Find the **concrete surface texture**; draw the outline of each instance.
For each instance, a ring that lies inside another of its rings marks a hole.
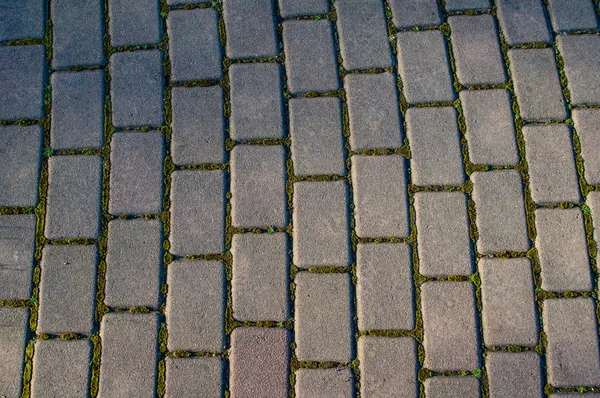
[[[600,396],[599,316],[597,255],[600,233],[600,0],[0,0],[0,397],[360,398],[596,398]]]

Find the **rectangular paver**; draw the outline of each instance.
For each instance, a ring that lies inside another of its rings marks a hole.
[[[104,126],[104,117],[105,83],[103,70],[90,70],[92,71],[68,72],[56,72],[51,75],[52,93],[51,130],[51,145],[53,149],[74,149],[101,148],[103,144]]]
[[[550,48],[543,49],[515,49],[509,50],[508,55],[513,80],[521,117],[529,121],[543,121],[564,119],[567,115],[562,91],[556,66],[554,51]]]
[[[522,182],[519,172],[510,170],[500,170],[485,172],[474,172],[471,177],[473,184],[473,197],[476,207],[476,220],[479,236],[477,246],[478,252],[482,254],[492,254],[507,251],[517,251],[524,252],[529,249],[528,233],[523,200]]]
[[[423,366],[428,369],[436,371],[471,370],[479,367],[479,345],[476,327],[474,293],[473,283],[468,282],[427,282],[421,285],[421,301],[423,321],[425,357]]]
[[[587,242],[583,222],[583,214],[579,208],[565,209],[539,209],[535,211],[536,218],[535,222],[537,231],[536,244],[539,254],[542,282],[542,288],[548,291],[562,292],[571,291],[588,291],[593,289],[590,271],[590,264],[587,251]]]
[[[203,397],[210,398],[221,398],[222,394],[223,364],[223,359],[218,357],[204,357],[199,356],[187,358],[166,358],[166,371],[165,394],[165,398],[195,398],[201,393]]]
[[[221,61],[222,57],[219,38],[218,15],[216,10],[207,7],[207,9],[177,10],[170,12],[167,21],[169,40],[170,59],[172,64],[172,80],[177,81],[212,79],[219,79],[223,76]]]
[[[289,101],[289,109],[291,144],[291,149],[295,175],[299,176],[322,175],[346,175],[346,165],[344,157],[344,141],[342,131],[341,103],[339,98],[295,98]]]
[[[0,7],[0,41],[5,41],[32,38],[40,38],[44,36],[45,32],[45,22],[47,10],[46,3],[38,0],[22,0],[15,3],[3,3]]]
[[[478,10],[482,10],[490,8],[491,4],[490,0],[448,0],[445,2],[446,6],[446,10],[450,12],[455,11]]]
[[[34,261],[36,226],[36,219],[35,215],[0,215],[0,265],[0,301],[9,300],[27,300],[30,298],[31,280],[33,269]]]
[[[326,0],[279,0],[279,9],[281,17],[285,18],[289,18],[306,15],[312,15],[325,14],[329,12],[329,2]]]
[[[230,122],[231,138],[235,140],[256,140],[268,138],[284,138],[282,114],[283,110],[280,65],[272,63],[251,63],[249,64],[234,64],[229,71],[231,90],[231,115]]]
[[[584,160],[585,178],[588,184],[600,184],[600,159],[597,155],[600,151],[600,109],[577,109],[572,112],[576,132],[579,138],[581,147],[581,154]]]
[[[441,31],[424,31],[418,32],[410,31],[408,32],[401,32],[397,35],[398,49],[398,71],[401,77],[403,85],[403,93],[410,104],[434,102],[453,101],[456,96],[453,88],[445,37]]]
[[[299,361],[327,361],[346,362],[351,361],[353,341],[351,314],[350,289],[350,283],[349,274],[319,274],[307,272],[301,272],[296,275],[295,306],[295,339],[297,346],[295,353]]]
[[[397,28],[407,28],[415,26],[435,26],[441,24],[442,22],[441,16],[438,8],[438,4],[437,0],[392,0],[388,2],[392,13],[392,21]]]
[[[463,165],[456,111],[453,107],[427,107],[425,108],[411,108],[406,112],[407,135],[411,150],[412,183],[423,186],[446,185],[461,185],[464,181]]]
[[[100,233],[102,161],[100,156],[83,155],[53,156],[48,160],[49,172],[45,229],[45,236],[50,239],[85,238],[96,239]]]
[[[356,227],[356,232],[359,237],[369,238],[386,237],[407,237],[409,233],[406,183],[404,158],[400,155],[376,156],[370,156],[354,155],[352,159],[352,180],[354,196]]]
[[[381,74],[350,74],[345,77],[344,82],[346,91],[350,132],[350,143],[353,150],[358,151],[367,149],[386,148],[397,148],[403,145],[395,77],[390,73]]]
[[[548,343],[546,351],[548,379],[548,383],[555,387],[565,387],[596,386],[600,384],[600,357],[598,343],[597,323],[595,311],[596,306],[593,298],[569,298],[567,299],[549,299],[545,301],[543,314],[544,318],[544,329],[547,335]]]
[[[324,92],[338,90],[339,82],[337,71],[337,64],[334,46],[331,23],[326,20],[296,20],[283,22],[283,38],[286,61],[286,67],[289,89],[292,94],[311,92]]]
[[[600,67],[600,37],[596,34],[585,34],[587,35],[567,36],[559,36],[557,39],[558,48],[563,59],[564,63],[564,69],[568,83],[567,83],[571,96],[571,103],[574,105],[595,104],[596,105],[600,104],[600,80],[596,73]]]
[[[52,14],[52,65],[56,69],[78,66],[95,66],[105,63],[103,44],[104,44],[104,5],[102,0],[55,0],[52,4],[51,10]]]
[[[163,271],[162,262],[162,226],[159,220],[136,219],[134,220],[112,220],[108,226],[108,239],[106,259],[105,290],[105,304],[113,307],[126,308],[141,306],[155,308],[159,307],[159,297]]]
[[[111,40],[111,45],[118,47],[123,46],[150,45],[160,43],[162,36],[162,22],[160,18],[160,7],[159,0],[149,0],[132,2],[131,0],[109,0],[108,6],[109,14],[109,28]]]
[[[148,51],[118,52],[112,55],[109,62],[111,78],[112,121],[115,127],[161,126],[164,121],[162,52],[158,50],[150,50]]]
[[[230,385],[232,396],[240,398],[250,398],[262,395],[277,398],[284,398],[288,396],[288,367],[290,353],[289,348],[290,337],[288,330],[277,328],[242,327],[234,329],[231,338],[231,349],[230,366],[231,372]]]
[[[358,244],[357,255],[357,306],[358,326],[360,330],[411,330],[414,326],[414,311],[411,254],[411,250],[407,244],[385,243]]]
[[[482,317],[484,341],[487,346],[506,346],[510,345],[527,346],[536,346],[538,338],[537,316],[535,307],[533,281],[530,261],[526,258],[496,259],[482,258],[479,262],[478,266],[481,279],[482,299]]]
[[[12,398],[21,397],[21,390],[26,339],[28,330],[28,308],[22,308],[0,307],[0,350],[2,353],[2,361],[0,361],[0,393],[4,396]]]
[[[361,397],[379,397],[415,398],[418,387],[416,377],[416,343],[411,337],[403,337],[397,338],[361,336],[358,342],[358,358],[360,362],[361,384]]]
[[[592,191],[594,192],[590,192],[586,198],[585,203],[590,208],[591,212],[591,216],[593,220],[593,237],[596,242],[600,242],[600,192],[596,191]]]
[[[521,0],[517,1],[511,0],[498,0],[496,3],[499,22],[508,45],[515,45],[536,42],[550,42],[551,38],[545,16],[543,5],[541,0]]]
[[[156,214],[162,212],[163,190],[163,159],[165,150],[163,133],[157,131],[149,132],[124,132],[113,134],[111,141],[111,155],[109,212],[116,215],[131,214]]]
[[[428,277],[438,277],[452,275],[471,275],[473,267],[472,263],[471,248],[466,200],[464,193],[460,192],[417,192],[414,197],[414,205],[416,214],[417,237],[419,260],[419,273]]]
[[[593,0],[549,0],[548,3],[550,13],[551,21],[555,31],[560,32],[578,30],[596,29],[598,26]]]
[[[30,126],[0,126],[0,207],[23,207],[36,206],[38,202],[38,189],[39,175],[42,158],[42,150],[43,132],[40,126],[34,125]]]
[[[347,266],[349,262],[349,252],[347,200],[347,187],[345,181],[335,181],[331,182],[299,182],[294,184],[294,194],[293,203],[294,207],[293,220],[294,229],[293,240],[293,263],[300,268],[308,268],[316,266]]]
[[[265,234],[256,234],[248,233],[233,235],[231,252],[233,256],[232,299],[233,315],[235,319],[243,321],[262,321],[266,320],[279,321],[286,321],[289,313],[288,304],[289,290],[288,249],[287,234],[283,233]]]
[[[543,394],[541,380],[541,375],[540,356],[535,352],[522,352],[518,353],[508,352],[488,352],[486,359],[486,365],[488,376],[490,396],[497,397],[508,397],[541,398]]]
[[[274,0],[223,0],[223,17],[225,26],[227,41],[226,49],[227,57],[232,58],[261,58],[277,56],[279,49],[276,35],[274,9]]]
[[[89,340],[79,340],[65,341],[57,340],[38,340],[35,345],[33,363],[33,372],[31,382],[31,398],[68,396],[75,397],[83,397],[88,395],[90,374],[89,367],[92,350],[92,346]]]
[[[526,156],[529,168],[531,192],[532,198],[538,205],[553,204],[563,202],[579,202],[580,196],[579,186],[571,138],[571,133],[568,125],[532,125],[522,127],[526,146]]]
[[[479,381],[476,377],[468,376],[449,376],[441,377],[439,376],[427,378],[424,383],[425,396],[429,398],[480,398],[480,385]]]
[[[96,271],[98,251],[95,245],[78,246],[72,245],[47,245],[43,250],[41,266],[42,270],[39,297],[39,306],[37,332],[47,334],[77,333],[88,335],[92,333],[94,319],[95,301]]]
[[[171,145],[171,155],[175,164],[179,165],[217,163],[224,163],[225,124],[223,110],[223,90],[219,85],[210,87],[175,87],[172,91],[172,107],[173,115]]]
[[[224,352],[224,331],[225,295],[224,286],[225,280],[224,265],[217,261],[178,260],[169,264],[167,280],[169,287],[165,312],[166,320],[169,330],[167,346],[170,351],[211,352]]]
[[[354,396],[354,377],[351,369],[344,367],[327,369],[300,369],[295,372],[296,378],[295,393],[297,397],[310,398],[329,397],[350,398]]]
[[[171,216],[170,235],[171,253],[182,256],[196,254],[221,253],[224,248],[225,208],[224,202],[225,192],[224,171],[182,170],[172,173],[171,198]]]
[[[126,313],[111,313],[104,315],[100,328],[100,335],[102,342],[102,347],[98,397],[102,398],[127,396],[132,397],[149,397],[154,395],[156,389],[157,363],[159,358],[157,341],[159,321],[158,313],[138,314],[124,312]]]
[[[448,19],[451,30],[452,46],[456,64],[456,71],[459,82],[464,85],[485,84],[500,84],[506,82],[506,76],[504,70],[504,60],[500,50],[500,45],[494,19],[492,15],[479,15],[477,16],[453,16]]]
[[[344,68],[349,70],[392,67],[392,60],[383,4],[382,0],[344,0],[336,3],[337,21],[337,29],[339,37],[340,50]]]
[[[287,197],[285,189],[285,155],[284,148],[280,146],[237,145],[231,153],[232,224],[236,227],[257,227],[266,228],[273,227],[284,228],[287,224]]]
[[[470,161],[476,164],[484,164],[496,166],[505,165],[516,165],[519,161],[510,93],[506,90],[498,89],[490,90],[464,90],[459,93],[466,125],[466,136],[468,145]]]

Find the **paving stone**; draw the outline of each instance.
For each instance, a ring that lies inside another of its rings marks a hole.
[[[400,155],[376,156],[370,156],[354,155],[352,159],[352,179],[354,196],[356,227],[356,232],[359,237],[407,237],[409,233],[408,216],[407,210],[408,206],[405,175],[404,158]]]
[[[515,45],[536,42],[551,42],[552,39],[549,32],[544,12],[542,1],[538,0],[521,0],[517,1],[511,0],[497,0],[496,4],[498,17],[505,39],[508,45]]]
[[[397,33],[398,47],[398,71],[401,77],[403,85],[403,92],[409,104],[448,101],[453,101],[456,97],[453,89],[448,57],[444,34],[439,31],[424,31],[416,32],[411,31]]]
[[[559,32],[579,30],[596,29],[598,25],[595,14],[594,3],[590,0],[572,0],[568,1],[562,0],[549,0],[548,4],[550,13],[551,21],[555,31]]]
[[[329,12],[329,2],[326,0],[279,0],[279,9],[281,17],[286,18],[290,18],[305,15],[310,15],[325,14]]]
[[[230,380],[230,388],[232,397],[241,398],[263,396],[284,398],[288,396],[289,348],[290,338],[288,330],[277,328],[244,327],[237,327],[231,335]]]
[[[281,70],[279,64],[269,63],[250,63],[248,64],[235,64],[231,66],[229,73],[231,88],[231,115],[230,122],[231,138],[235,140],[256,140],[268,138],[283,138],[284,134],[282,116],[283,112],[281,78]]]
[[[172,65],[172,80],[177,81],[212,79],[219,79],[223,76],[221,61],[222,57],[220,45],[218,22],[218,14],[216,10],[211,8],[204,9],[178,10],[169,12],[167,20],[167,26],[169,37],[169,52]]]
[[[544,328],[547,335],[548,342],[546,350],[548,381],[554,388],[565,387],[596,386],[600,384],[600,358],[598,344],[597,325],[595,311],[595,304],[593,298],[585,298],[554,299],[547,299],[544,304]]]
[[[593,220],[593,231],[594,239],[597,243],[600,242],[600,192],[595,191],[588,193],[585,203],[589,206],[591,212],[591,216]]]
[[[22,0],[18,2],[3,2],[0,6],[0,41],[16,40],[30,38],[42,38],[45,34],[46,3],[38,0]]]
[[[89,340],[80,340],[64,341],[58,340],[38,340],[35,344],[35,354],[33,358],[33,373],[31,381],[31,394],[33,398],[66,396],[73,397],[80,397],[87,396],[88,390],[92,347]]]
[[[156,389],[157,363],[159,358],[157,346],[158,327],[159,315],[155,312],[144,314],[126,313],[111,313],[104,315],[100,329],[100,335],[102,342],[102,349],[99,379],[99,397],[149,397],[154,395]]]
[[[156,214],[162,212],[163,190],[163,159],[165,150],[163,133],[157,131],[150,132],[122,132],[113,134],[111,142],[111,156],[109,213],[116,215],[133,214]]]
[[[332,33],[331,23],[326,20],[294,20],[283,22],[283,40],[286,59],[286,69],[289,89],[292,94],[296,94],[308,92],[324,92],[338,90],[339,82],[337,71],[337,64]]]
[[[151,126],[158,127],[162,125],[164,119],[163,96],[163,89],[162,52],[158,50],[151,50],[147,51],[119,52],[113,54],[110,59],[112,114],[112,120],[115,127],[128,127]]]
[[[553,51],[550,47],[543,49],[513,49],[508,52],[513,80],[521,117],[526,120],[533,121],[561,120],[566,118],[565,102],[560,84]]]
[[[465,179],[464,175],[456,110],[452,107],[428,107],[424,108],[410,108],[406,113],[407,134],[411,150],[411,163],[412,183],[423,186],[446,185],[461,185]]]
[[[27,308],[22,308],[0,307],[0,349],[2,353],[2,361],[0,361],[0,394],[8,398],[21,397],[21,390],[26,339],[28,330],[28,312]]]
[[[163,268],[161,259],[162,253],[162,226],[160,220],[133,219],[135,220],[114,220],[108,223],[108,241],[106,258],[105,295],[104,303],[109,306],[120,308],[126,308],[142,306],[153,308],[159,307],[160,303],[159,297],[162,280]]]
[[[518,164],[519,160],[510,94],[507,90],[493,89],[491,90],[464,90],[459,93],[466,125],[466,135],[471,163],[484,164],[496,166]]]
[[[49,171],[45,231],[46,238],[51,239],[86,238],[93,239],[99,238],[100,233],[102,162],[102,157],[87,155],[70,155],[66,156],[53,156],[48,159]]]
[[[162,22],[160,18],[160,7],[159,0],[134,1],[130,0],[109,0],[108,6],[109,14],[109,25],[111,40],[111,45],[116,47],[123,46],[137,46],[157,44],[161,42],[162,36]]]
[[[391,73],[381,74],[351,74],[346,76],[344,80],[346,90],[349,118],[351,150],[358,151],[366,149],[387,148],[397,148],[403,146],[397,94],[395,80]]]
[[[36,228],[36,217],[33,215],[0,215],[0,263],[3,267],[0,267],[0,301],[9,300],[27,300],[30,298],[31,280],[34,263],[35,242]]]
[[[564,69],[567,79],[571,97],[571,104],[575,105],[596,104],[600,104],[600,79],[597,75],[597,71],[600,67],[600,36],[593,34],[588,35],[564,36],[558,36],[557,42],[560,53],[564,61]]]
[[[278,55],[279,51],[275,27],[274,4],[274,0],[223,0],[223,16],[227,38],[226,53],[228,58],[260,58],[273,57]]]
[[[0,188],[0,207],[25,207],[38,205],[38,189],[39,173],[41,165],[41,154],[43,135],[41,126],[31,125],[33,126],[0,126]]]
[[[487,346],[506,346],[510,345],[527,346],[535,346],[538,341],[538,330],[533,285],[533,281],[530,261],[526,258],[513,258],[509,259],[493,258],[482,258],[479,262],[478,266],[481,279],[482,303],[483,307],[482,317],[484,341]]]
[[[456,71],[459,82],[464,85],[485,84],[503,84],[506,80],[504,69],[504,60],[500,50],[498,35],[493,15],[478,15],[476,16],[453,16],[448,19],[450,25],[453,50],[456,66]],[[489,3],[487,0],[482,0]]]
[[[77,72],[56,72],[51,75],[52,93],[51,128],[51,145],[53,149],[59,150],[101,148],[103,144],[104,126],[104,104],[105,94],[103,69]]]
[[[600,151],[600,109],[575,109],[572,113],[576,132],[580,141],[581,149],[581,154],[584,160],[585,178],[588,184],[600,184],[600,160],[597,156]]]
[[[539,355],[535,352],[522,352],[518,353],[508,352],[487,352],[486,365],[488,376],[490,396],[496,398],[509,398],[513,397],[534,398],[541,398],[543,395],[541,379],[541,371]]]
[[[416,366],[417,362],[416,355],[416,343],[412,338],[408,337],[391,338],[383,337],[361,336],[358,343],[358,357],[360,365],[361,379],[361,397],[382,397],[415,398],[418,387],[417,383]]]
[[[46,70],[45,45],[24,45],[22,46],[0,46],[0,120],[15,120],[23,118],[30,119],[41,119],[44,115],[43,99]]]
[[[539,254],[542,282],[542,289],[549,291],[561,292],[572,291],[589,291],[593,289],[590,273],[590,264],[587,252],[587,244],[582,215],[580,208],[566,209],[558,209],[539,209],[535,211],[536,220],[535,221],[537,233],[536,244]]]
[[[419,265],[419,273],[428,277],[438,277],[450,275],[471,275],[473,269],[472,261],[466,198],[463,192],[419,192],[414,195],[414,205],[416,213],[416,218]]]
[[[293,263],[300,268],[308,268],[316,266],[347,266],[350,260],[348,235],[349,233],[347,207],[347,187],[344,181],[319,182],[308,181],[295,183],[293,203],[294,210],[293,219],[294,230],[293,241]]]
[[[171,200],[170,253],[181,256],[196,254],[221,253],[224,249],[225,210],[224,206],[225,184],[223,171],[187,170],[180,170],[172,173]]]
[[[341,105],[339,98],[294,98],[289,101],[289,110],[292,159],[294,164],[294,172],[296,176],[325,175],[345,175],[347,170],[344,155],[344,142],[342,130]]]
[[[166,2],[168,5],[175,6],[180,6],[188,4],[197,4],[206,3],[206,1],[204,0],[166,0]]]
[[[554,394],[550,395],[550,398],[600,398],[600,394],[596,393],[588,393],[584,394],[576,393],[557,393],[559,394]]]
[[[94,66],[103,64],[106,60],[104,56],[104,6],[102,0],[54,0],[51,8],[52,16],[52,65],[56,69],[78,66]]]
[[[296,275],[295,323],[295,339],[297,347],[295,352],[299,361],[324,361],[347,362],[352,359],[352,330],[349,274],[319,274],[307,272],[301,272]]]
[[[392,60],[383,4],[382,0],[347,0],[335,3],[337,15],[337,30],[339,37],[340,50],[344,68],[349,70],[392,67]]]
[[[353,397],[354,387],[353,389],[354,380],[351,369],[339,367],[331,369],[300,369],[295,372],[296,378],[296,383],[295,390],[297,398],[318,398],[325,397],[348,398]]]
[[[272,226],[282,228],[287,227],[287,197],[285,189],[285,152],[283,146],[236,145],[231,153],[232,224],[236,227],[257,227],[268,228]]]
[[[288,248],[287,237],[286,233],[262,234],[247,234],[234,234],[232,241],[233,268],[232,289],[232,299],[233,315],[235,319],[243,321],[284,321],[288,319],[289,274],[288,265]]]
[[[425,282],[421,287],[421,304],[423,320],[425,359],[423,365],[427,369],[435,371],[448,371],[471,370],[479,367],[479,344],[477,334],[473,284],[469,282]]]
[[[360,330],[410,330],[414,328],[414,311],[412,274],[411,251],[408,245],[393,243],[368,243],[366,244],[358,244],[357,255],[357,306],[358,326]]]
[[[491,4],[490,0],[448,0],[445,2],[446,6],[446,10],[449,12],[455,11],[478,10],[482,10],[491,8]]]
[[[225,131],[225,125],[223,111],[223,90],[219,85],[209,87],[173,87],[172,92],[172,101],[173,115],[171,143],[171,155],[175,164],[180,165],[194,164],[221,163],[225,161],[224,153]]]
[[[476,220],[479,237],[477,244],[479,254],[491,254],[509,251],[526,252],[529,248],[529,244],[523,197],[522,184],[519,172],[511,170],[499,170],[484,172],[475,172],[470,176],[473,183],[473,197],[476,207]]]
[[[441,377],[435,377],[427,378],[424,383],[425,392],[425,396],[429,398],[480,398],[479,387],[479,381],[476,377],[468,376]]]
[[[165,394],[166,398],[194,398],[202,394],[203,397],[210,398],[221,398],[223,371],[223,360],[218,357],[201,357],[200,356],[187,358],[166,358],[166,377]]]
[[[579,188],[577,173],[571,140],[571,133],[568,125],[530,125],[522,127],[526,146],[526,157],[528,164],[531,183],[531,191],[532,199],[538,204],[553,204],[561,202],[579,202],[581,198]]]
[[[438,2],[435,0],[389,0],[389,6],[392,12],[392,21],[397,28],[407,28],[415,26],[433,26],[440,25],[442,21],[438,7]]]
[[[42,271],[41,276],[38,320],[36,332],[42,334],[52,334],[75,333],[90,335],[93,329],[95,304],[96,272],[98,253],[96,245],[77,246],[73,245],[48,245],[44,247],[41,264]]]
[[[220,352],[224,350],[225,277],[223,264],[217,261],[178,260],[169,264],[167,278],[169,289],[167,297],[165,314],[169,332],[167,344],[169,351],[212,352]]]

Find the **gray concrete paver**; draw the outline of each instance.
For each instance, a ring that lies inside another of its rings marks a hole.
[[[600,109],[575,109],[572,114],[576,133],[580,141],[581,149],[581,154],[584,161],[585,177],[587,183],[595,185],[600,184],[600,159],[597,155],[600,151]]]
[[[541,378],[541,368],[539,355],[535,352],[522,352],[518,353],[504,352],[488,352],[486,360],[486,366],[488,373],[489,386],[490,396],[502,398],[507,398],[519,396],[525,398],[539,398],[543,397]]]
[[[36,225],[36,219],[35,215],[0,215],[0,262],[3,266],[0,269],[0,300],[27,300],[31,295],[31,289],[32,283],[31,278],[34,265]]]
[[[315,398],[328,397],[349,398],[353,397],[354,389],[354,378],[352,372],[349,368],[340,368],[329,369],[299,369],[296,373],[296,385],[295,390],[297,398]]]
[[[498,0],[496,4],[499,22],[508,45],[515,45],[536,42],[550,42],[551,38],[544,12],[544,6],[541,0],[521,0],[517,1],[509,0]]]
[[[223,16],[227,38],[226,53],[229,58],[266,58],[278,55],[279,47],[276,35],[274,9],[274,0],[223,0]]]
[[[559,0],[549,0],[548,5],[550,13],[551,21],[555,31],[559,32],[579,30],[596,29],[598,25],[593,1],[589,0],[573,0],[569,1]]]
[[[480,398],[480,382],[476,377],[470,376],[451,376],[441,377],[439,376],[426,379],[424,383],[425,395],[429,398]]]
[[[162,31],[162,25],[159,14],[160,12],[160,4],[159,0],[134,1],[128,0],[109,0],[108,8],[109,24],[109,28],[112,45],[117,47],[122,46],[137,46],[157,44],[161,41]]]
[[[22,308],[0,307],[0,349],[2,353],[3,359],[0,363],[0,394],[9,398],[15,398],[21,396],[22,379],[26,340],[28,331],[28,322],[29,312],[27,308]]]
[[[391,0],[388,3],[392,13],[392,21],[397,28],[407,28],[415,26],[435,26],[441,24],[442,20],[438,7],[438,0]]]
[[[284,18],[291,18],[301,16],[325,14],[329,11],[329,2],[326,0],[279,0],[279,5],[280,15]]]
[[[576,105],[596,105],[600,104],[600,79],[597,75],[597,70],[600,69],[600,37],[596,34],[584,34],[586,35],[571,36],[567,37],[559,36],[557,39],[558,48],[564,62],[564,69],[568,83],[567,85],[571,95],[571,104]]]
[[[221,398],[223,371],[223,359],[216,357],[193,357],[189,358],[166,358],[166,375],[165,398],[195,398],[201,393],[203,397],[210,398]]]
[[[46,3],[36,0],[23,0],[16,3],[3,3],[0,7],[0,41],[4,41],[43,37],[45,33],[45,21],[47,13],[47,8]]]

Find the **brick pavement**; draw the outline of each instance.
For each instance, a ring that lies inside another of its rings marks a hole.
[[[183,0],[26,0],[0,2],[0,397],[388,397],[411,398],[600,397],[599,320],[597,247],[600,242],[600,1],[594,0]]]

